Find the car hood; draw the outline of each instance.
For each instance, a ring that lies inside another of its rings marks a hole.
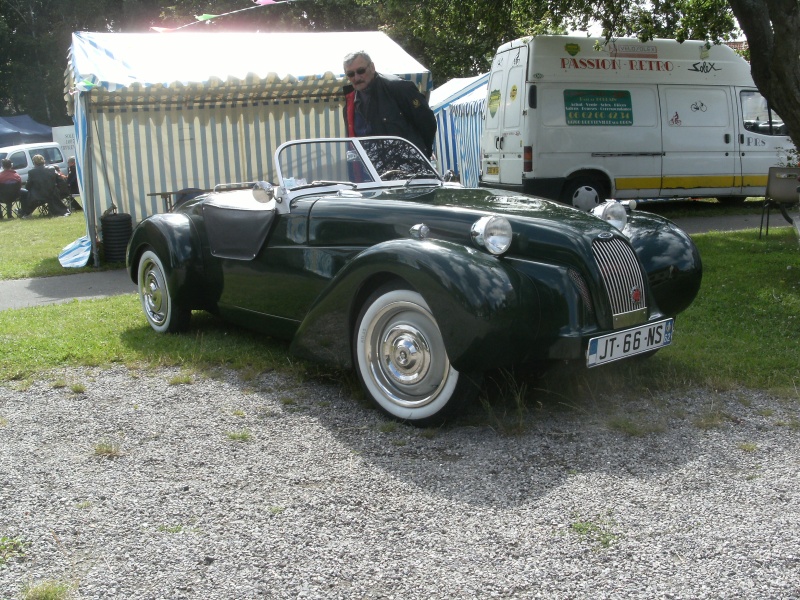
[[[478,210],[482,212],[502,214],[513,220],[525,220],[530,219],[541,221],[549,227],[562,224],[569,228],[576,228],[583,231],[588,230],[607,231],[610,226],[592,215],[560,203],[532,196],[511,194],[507,191],[485,188],[463,188],[446,187],[437,189],[425,188],[419,189],[409,188],[401,190],[396,189],[380,194],[381,199],[418,202],[431,206]]]

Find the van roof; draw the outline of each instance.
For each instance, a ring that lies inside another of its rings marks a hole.
[[[499,47],[498,53],[528,45],[530,54],[528,75],[529,81],[579,81],[608,83],[611,76],[614,82],[724,85],[753,86],[749,63],[726,44],[713,45],[697,40],[678,41],[669,39],[658,39],[642,42],[635,38],[614,38],[608,42],[601,37],[543,35],[516,39]]]
[[[60,146],[59,142],[40,142],[36,143],[19,144],[4,147],[0,147],[0,152],[9,152],[23,149]]]

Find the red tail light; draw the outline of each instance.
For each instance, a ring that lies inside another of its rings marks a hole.
[[[532,171],[532,146],[525,146],[523,150],[523,171],[528,172]]]

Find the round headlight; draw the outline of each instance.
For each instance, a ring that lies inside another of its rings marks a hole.
[[[615,201],[608,201],[603,204],[596,207],[591,211],[594,215],[608,222],[618,229],[623,230],[627,222],[627,212],[625,207],[621,204]]]
[[[471,230],[471,235],[475,244],[491,253],[495,255],[500,255],[504,253],[509,249],[512,239],[512,230],[511,225],[505,217],[497,216],[484,216],[473,224]]]

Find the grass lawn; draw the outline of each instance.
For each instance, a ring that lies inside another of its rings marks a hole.
[[[50,218],[39,216],[38,211],[29,219],[0,219],[0,280],[50,276],[97,270],[93,265],[77,269],[64,269],[58,261],[58,255],[64,247],[86,234],[86,224],[83,212],[75,212],[68,218]],[[102,269],[111,268],[103,264]],[[119,268],[120,264],[113,267]]]

